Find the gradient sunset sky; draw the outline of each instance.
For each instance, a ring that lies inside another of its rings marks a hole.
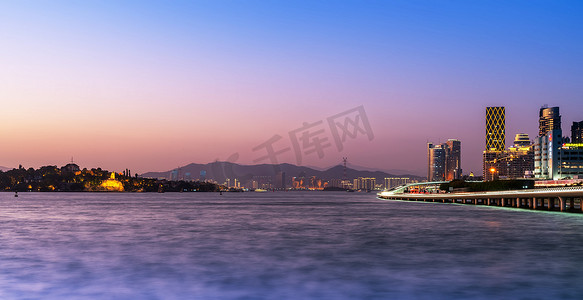
[[[203,163],[226,159],[248,165],[264,154],[251,150],[277,134],[283,137],[275,148],[291,147],[289,132],[319,120],[327,135],[326,118],[363,105],[375,138],[371,140],[361,134],[346,140],[342,151],[333,146],[326,148],[321,158],[314,153],[303,155],[302,165],[326,167],[338,164],[345,155],[352,164],[383,169],[403,169],[426,175],[426,143],[456,138],[462,141],[462,168],[481,175],[481,152],[484,147],[485,106],[506,106],[508,147],[516,133],[528,133],[532,138],[537,134],[538,110],[544,104],[561,107],[564,135],[570,135],[571,122],[583,119],[583,1],[208,1],[4,1],[0,6],[0,139],[0,166],[13,167],[63,166],[73,158],[81,167],[120,170],[128,168],[135,172],[164,171],[193,162]],[[290,150],[279,158],[279,162],[297,163]]]

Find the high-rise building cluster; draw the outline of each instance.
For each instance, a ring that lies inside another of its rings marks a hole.
[[[516,133],[513,145],[507,148],[505,143],[506,135],[506,114],[505,107],[499,106],[497,107],[486,107],[485,134],[485,148],[483,152],[483,179],[487,181],[499,179],[534,178],[544,180],[571,179],[583,179],[583,121],[573,123],[571,127],[571,137],[562,137],[561,118],[559,107],[540,107],[538,135],[532,142],[526,133]],[[450,181],[461,177],[461,143],[457,140],[450,140],[442,144],[427,143],[428,167],[427,180],[431,182],[438,181]]]
[[[320,178],[316,176],[312,176],[308,177],[301,176],[299,177],[292,177],[292,188],[295,189],[321,190],[327,187],[329,182]]]
[[[514,176],[520,177],[524,177],[524,171],[532,169],[532,154],[529,137],[525,134],[516,134],[514,146],[507,150],[505,146],[506,133],[505,130],[505,107],[486,107],[486,114],[485,149],[483,153],[483,177],[485,181],[501,178],[506,178]]]
[[[513,146],[510,147],[501,151],[493,150],[485,150],[483,156],[483,177],[486,181],[503,178],[523,178],[532,177],[534,161],[534,154],[532,144],[527,134],[520,133],[515,135]]]
[[[370,191],[376,189],[376,178],[367,178],[359,177],[353,180],[353,189],[358,190],[365,190]]]
[[[583,122],[574,122],[571,128],[571,139],[562,136],[561,123],[561,116],[558,107],[544,107],[539,110],[539,130],[534,142],[530,142],[528,134],[516,134],[513,146],[505,150],[505,107],[486,107],[486,145],[483,155],[483,174],[484,180],[524,178],[551,179],[560,179],[577,178],[583,176],[583,143],[581,143],[583,135]]]
[[[395,187],[401,186],[406,184],[419,182],[419,180],[414,178],[406,177],[388,177],[384,178],[384,181],[378,181],[377,183],[377,178],[371,178],[359,177],[351,180],[333,179],[328,181],[330,187],[335,187],[348,189],[361,190],[370,190],[391,189]]]
[[[583,178],[583,145],[581,142],[583,121],[579,122],[574,122],[571,127],[571,138],[562,136],[561,121],[561,116],[559,112],[559,107],[541,107],[539,117],[539,136],[536,138],[534,146],[535,150],[534,171],[535,178],[540,179],[566,179]]]
[[[439,144],[427,143],[428,157],[428,181],[432,182],[435,181],[449,181],[460,178],[462,170],[461,167],[461,141],[454,139],[450,139],[445,143]]]
[[[387,189],[391,189],[395,187],[401,186],[406,184],[413,183],[417,182],[418,181],[407,177],[387,177],[389,178],[384,178],[384,188]]]

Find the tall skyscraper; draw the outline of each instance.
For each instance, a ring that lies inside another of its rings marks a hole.
[[[551,107],[553,108],[541,107],[539,117],[539,135],[535,141],[534,172],[535,178],[557,180],[575,178],[583,178],[583,146],[581,144],[583,133],[581,128],[583,122],[574,122],[571,128],[572,140],[571,144],[562,136],[561,123],[561,117],[559,111],[559,107]]]
[[[581,122],[573,122],[573,123],[571,127],[571,143],[583,143],[583,121],[579,121]]]
[[[445,143],[437,145],[428,142],[428,181],[449,181],[460,178],[462,170],[461,167],[461,141],[454,139],[450,139]]]
[[[552,107],[550,108],[546,107],[541,107],[539,114],[539,135],[535,141],[535,147],[534,170],[535,178],[544,179],[555,179],[560,178],[560,155],[559,150],[563,142],[561,126],[561,118],[559,110],[559,107]]]
[[[497,171],[494,167],[491,162],[495,161],[498,156],[504,151],[505,147],[505,107],[486,107],[486,127],[485,146],[485,150],[483,153],[483,178],[487,181],[492,180],[498,176]]]
[[[449,139],[445,144],[445,180],[450,181],[455,179],[459,179],[461,176],[461,141],[454,139]]]
[[[504,151],[505,147],[505,107],[486,107],[486,151]]]
[[[432,144],[434,143],[428,143],[427,147],[428,151],[428,174],[427,178],[429,182],[438,181],[443,181],[445,177],[445,160],[446,162],[445,155],[446,154],[444,144],[436,145]]]
[[[539,136],[543,136],[547,134],[550,130],[561,130],[561,117],[559,111],[559,107],[553,107],[549,108],[545,106],[540,108],[539,115]]]

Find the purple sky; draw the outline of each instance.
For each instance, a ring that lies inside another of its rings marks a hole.
[[[443,142],[452,137],[462,141],[462,167],[465,173],[481,173],[481,152],[484,147],[485,106],[506,106],[508,147],[515,133],[537,134],[538,109],[544,104],[561,107],[564,135],[568,135],[572,121],[583,121],[583,59],[583,3],[568,1],[192,1],[170,3],[141,1],[65,1],[35,2],[15,1],[0,5],[0,62],[1,136],[0,165],[34,167],[51,164],[64,165],[72,158],[82,167],[100,167],[112,170],[130,169],[135,172],[162,171],[193,162],[203,163],[230,158],[237,163],[252,163],[264,154],[251,150],[276,135],[282,136],[275,148],[292,147],[289,133],[305,123],[324,121],[311,129],[325,130],[318,136],[331,144],[319,155],[302,144],[302,165],[324,167],[338,164],[345,155],[352,164],[385,169],[403,169],[426,174],[426,141]],[[346,139],[339,151],[325,119],[359,106],[364,108],[374,137],[371,141],[361,133]],[[278,157],[279,162],[297,163],[297,155],[291,150]]]

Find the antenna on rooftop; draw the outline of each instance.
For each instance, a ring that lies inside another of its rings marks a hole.
[[[347,180],[347,157],[344,157],[342,158],[344,167],[343,170],[343,180]]]

